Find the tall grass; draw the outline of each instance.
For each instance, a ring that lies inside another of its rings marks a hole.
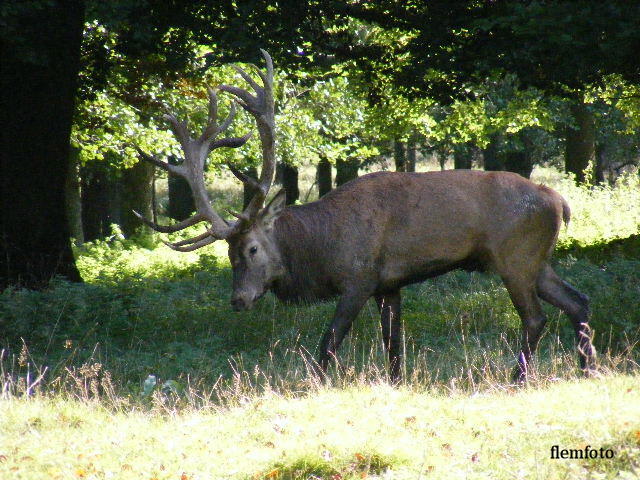
[[[571,178],[561,175],[553,168],[535,168],[531,180],[550,186],[562,194],[568,202],[571,208],[571,221],[567,229],[562,232],[560,238],[561,243],[575,242],[581,245],[588,245],[618,238],[625,238],[640,232],[640,177],[637,173],[624,175],[618,178],[615,185],[583,186],[578,186]]]

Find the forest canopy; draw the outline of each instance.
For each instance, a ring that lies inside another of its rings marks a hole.
[[[332,187],[331,168],[336,168],[336,184],[343,183],[372,162],[390,158],[397,170],[413,170],[417,158],[453,159],[455,168],[479,167],[491,170],[511,170],[528,177],[535,165],[555,165],[573,175],[578,183],[612,183],[623,172],[638,165],[638,156],[640,5],[622,1],[451,1],[407,2],[385,1],[274,1],[270,0],[165,2],[120,0],[112,2],[8,1],[1,9],[4,68],[2,74],[3,115],[7,123],[2,151],[2,202],[8,206],[23,191],[30,197],[2,215],[2,285],[44,286],[55,273],[78,280],[68,240],[96,239],[107,235],[115,222],[130,236],[140,225],[130,209],[153,215],[153,168],[140,162],[132,138],[143,148],[178,163],[180,153],[161,116],[168,108],[196,124],[203,122],[206,87],[229,81],[236,73],[222,64],[258,62],[261,47],[270,52],[278,68],[279,177],[288,190],[290,202],[298,200],[297,169],[306,165],[317,166],[320,195]],[[231,160],[252,176],[259,159],[255,140],[232,154]],[[174,219],[185,215],[192,207],[184,186],[170,178]],[[229,158],[214,154],[209,163],[211,171],[221,170]],[[250,120],[242,116],[233,128],[238,132],[250,129]],[[42,212],[40,219],[33,219],[32,211]]]

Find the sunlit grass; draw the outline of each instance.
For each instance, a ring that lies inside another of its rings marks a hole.
[[[178,413],[156,410],[145,412],[128,409],[112,412],[93,402],[79,402],[62,397],[0,400],[0,478],[56,479],[83,478],[159,479],[328,479],[367,478],[417,479],[526,478],[633,478],[640,473],[640,381],[637,376],[619,376],[593,380],[562,382],[542,387],[472,395],[407,388],[392,388],[385,384],[353,385],[343,389],[316,388],[301,396],[284,396],[268,391],[247,396],[237,405],[182,410]],[[616,461],[588,460],[551,460],[549,451],[554,444],[564,448],[612,448]]]
[[[554,169],[537,167],[532,174],[532,180],[552,187],[563,195],[571,207],[571,220],[568,228],[561,231],[560,242],[567,243],[574,241],[581,245],[585,245],[617,238],[623,238],[640,233],[640,176],[636,174],[623,176],[618,179],[615,186],[605,186],[584,187],[577,186],[573,180],[561,174]]]

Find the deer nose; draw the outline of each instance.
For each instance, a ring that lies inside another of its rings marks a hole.
[[[231,300],[231,304],[234,311],[239,311],[247,309],[247,305],[245,301],[242,297],[238,296],[234,296]]]

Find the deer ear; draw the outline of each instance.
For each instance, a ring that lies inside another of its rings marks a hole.
[[[275,221],[285,208],[286,202],[286,193],[284,189],[281,189],[273,198],[269,203],[262,211],[260,217],[261,221],[266,228],[272,228]]]

